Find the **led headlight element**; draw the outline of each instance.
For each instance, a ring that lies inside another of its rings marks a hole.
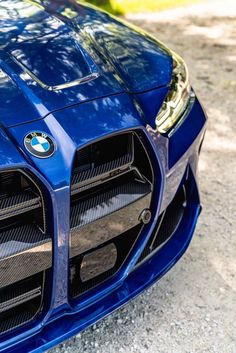
[[[187,67],[183,59],[175,53],[172,52],[173,58],[173,72],[172,79],[169,92],[156,118],[156,122],[157,130],[162,133],[167,132],[178,120],[181,116],[185,109],[189,101],[191,91],[191,87],[189,81],[189,75]]]

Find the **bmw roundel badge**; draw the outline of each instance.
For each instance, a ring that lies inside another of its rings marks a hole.
[[[56,149],[56,145],[54,141],[50,136],[45,133],[37,131],[33,131],[35,132],[31,132],[25,136],[24,141],[25,148],[33,155],[39,158],[47,158],[53,155]]]

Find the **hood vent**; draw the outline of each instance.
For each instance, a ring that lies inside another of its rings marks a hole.
[[[26,73],[30,76],[30,78],[46,90],[54,91],[61,90],[86,83],[97,78],[99,75],[97,68],[95,64],[85,50],[81,47],[79,45],[73,34],[66,29],[64,29],[59,32],[55,31],[46,32],[45,35],[39,36],[31,40],[26,40],[17,45],[17,47],[9,53],[13,59],[22,69]]]

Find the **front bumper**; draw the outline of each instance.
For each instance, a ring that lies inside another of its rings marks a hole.
[[[144,133],[150,141],[154,160],[156,159],[161,167],[161,183],[158,198],[154,196],[155,214],[153,220],[137,243],[124,267],[110,280],[90,291],[88,295],[71,303],[67,301],[62,305],[58,305],[57,294],[55,288],[58,281],[55,277],[60,275],[56,264],[54,262],[52,297],[47,299],[52,303],[51,308],[28,327],[27,332],[22,328],[17,335],[7,337],[7,340],[1,342],[1,352],[42,352],[79,332],[127,302],[153,283],[166,273],[178,260],[186,250],[190,241],[201,209],[198,192],[197,179],[197,169],[199,150],[204,136],[206,119],[203,111],[197,99],[196,99],[181,124],[171,135],[164,137],[157,134],[148,132],[143,128]],[[186,188],[187,204],[182,217],[171,237],[166,239],[161,246],[155,249],[143,259],[142,255],[149,240],[153,236],[158,218],[172,202],[177,192],[184,184]],[[54,199],[59,202],[63,195],[64,190],[54,191]],[[54,247],[54,256],[60,256],[60,251]],[[138,261],[141,256],[143,261]]]

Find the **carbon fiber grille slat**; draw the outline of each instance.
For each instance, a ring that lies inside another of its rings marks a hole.
[[[22,226],[7,230],[1,233],[0,240],[0,280],[1,288],[8,285],[13,284],[18,281],[50,268],[52,263],[52,240],[33,225],[26,225]]]
[[[108,241],[113,239],[123,233],[131,229],[137,225],[142,223],[140,216],[143,210],[148,208],[150,206],[151,192],[144,197],[136,201],[121,209],[110,214],[82,227],[73,229],[71,235],[70,258],[77,256],[90,250],[98,247]]]
[[[22,325],[23,324],[25,324],[32,320],[32,318],[36,315],[38,311],[38,307],[35,307],[33,312],[29,309],[24,310],[19,312],[16,312],[14,316],[11,316],[5,320],[2,320],[0,323],[0,332],[2,333],[6,333],[10,331],[14,328],[16,328]],[[29,302],[28,305],[30,304]]]
[[[44,282],[44,273],[42,272],[38,274],[21,281],[19,281],[12,285],[0,289],[0,329],[1,333],[6,333],[22,325],[27,323],[34,318],[37,313],[39,312],[42,301]]]
[[[24,293],[13,298],[3,302],[0,302],[0,313],[2,313],[15,307],[31,300],[39,296],[41,296],[41,288],[39,287],[34,289],[33,289],[30,291],[25,291]]]
[[[19,214],[24,213],[37,208],[40,207],[40,198],[36,196],[31,192],[30,191],[26,191],[23,193],[18,194],[11,196],[5,197],[1,197],[0,200],[0,220],[2,220]]]
[[[142,198],[146,195],[151,192],[151,187],[149,183],[145,183],[134,181],[126,184],[120,185],[101,194],[96,194],[95,196],[80,202],[72,206],[71,211],[71,229],[84,226],[90,223],[116,211]]]
[[[36,280],[30,281],[26,279],[11,286],[5,287],[4,288],[0,290],[0,307],[5,302],[7,302],[13,300],[18,297],[25,296],[28,292],[41,290],[41,286],[39,284],[40,282],[37,277]]]
[[[45,235],[38,229],[34,226],[30,224],[17,227],[1,232],[0,237],[0,260],[13,255],[33,248],[41,245],[50,241],[47,235]]]
[[[78,193],[87,186],[88,188],[93,187],[95,183],[101,182],[105,179],[111,177],[111,174],[118,172],[119,173],[127,168],[131,167],[134,157],[134,134],[130,133],[126,133],[106,138],[85,147],[79,150],[76,155],[72,176],[71,188],[72,194]]]
[[[74,170],[74,174],[72,178],[72,186],[86,180],[92,179],[98,176],[101,176],[105,174],[123,166],[129,165],[132,161],[132,155],[130,154],[126,154],[120,158],[113,160],[109,162],[96,167],[92,169],[89,169],[79,173],[76,173],[76,170]]]

